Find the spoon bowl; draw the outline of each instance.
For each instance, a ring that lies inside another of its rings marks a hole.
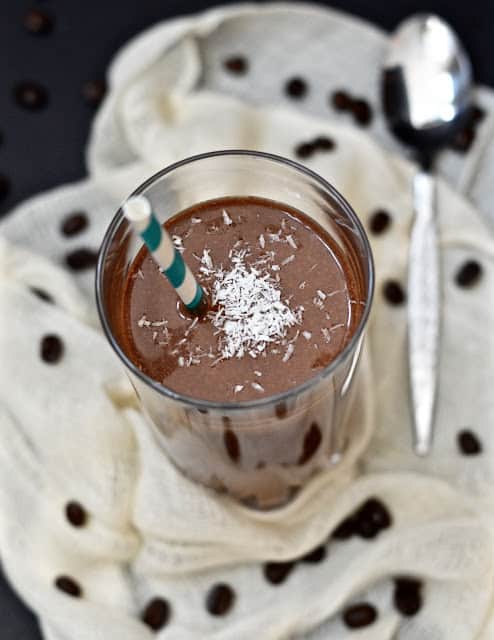
[[[472,95],[472,73],[469,59],[455,33],[442,19],[434,15],[415,15],[403,22],[392,36],[389,51],[382,74],[382,101],[388,124],[394,135],[407,145],[426,152],[438,150],[446,145],[466,123],[471,113]]]

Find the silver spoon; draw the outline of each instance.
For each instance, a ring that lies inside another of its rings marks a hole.
[[[385,115],[390,129],[402,142],[414,149],[417,162],[421,168],[414,178],[413,188],[414,218],[410,241],[408,266],[408,344],[409,374],[413,415],[414,448],[418,455],[427,455],[431,449],[438,373],[440,309],[440,284],[438,235],[436,217],[435,185],[431,173],[436,152],[447,145],[468,120],[472,104],[472,76],[470,62],[457,37],[450,27],[439,17],[425,14],[413,16],[402,23],[392,35],[389,53],[382,73],[382,97]]]

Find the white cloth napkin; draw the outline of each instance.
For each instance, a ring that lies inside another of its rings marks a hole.
[[[439,202],[443,279],[443,323],[439,404],[434,455],[422,461],[411,454],[405,347],[405,306],[392,306],[383,299],[382,286],[390,279],[405,283],[411,211],[410,184],[413,168],[397,156],[378,114],[367,131],[359,130],[347,116],[328,107],[327,94],[342,87],[377,104],[377,72],[387,41],[377,30],[331,11],[296,5],[245,5],[158,25],[132,41],[110,66],[110,93],[96,118],[88,151],[89,178],[30,200],[14,211],[0,227],[0,551],[5,572],[23,599],[38,613],[47,640],[147,639],[153,632],[138,619],[151,599],[166,598],[172,613],[161,634],[174,639],[210,638],[233,640],[303,638],[387,640],[488,640],[493,637],[494,537],[493,377],[494,355],[494,251],[491,232],[484,216],[492,143],[490,116],[481,126],[482,135],[466,158],[450,152],[442,157]],[[384,208],[393,216],[390,230],[372,238],[378,281],[359,401],[352,417],[359,433],[342,465],[316,477],[287,508],[262,513],[249,510],[182,478],[157,447],[123,377],[122,368],[98,328],[92,295],[94,271],[69,272],[64,266],[65,254],[81,246],[95,249],[119,202],[142,180],[171,161],[210,149],[243,147],[294,157],[295,146],[319,135],[331,136],[337,148],[304,161],[344,193],[367,226],[374,210]],[[384,502],[394,523],[374,539],[327,540],[334,528],[372,495]],[[423,608],[414,616],[404,617],[393,603],[393,578],[405,575],[423,579]],[[296,558],[324,543],[327,557],[317,564],[299,563],[282,584],[273,585],[263,577],[263,563]],[[230,585],[237,597],[225,616],[211,616],[205,605],[209,590],[220,582]],[[374,605],[378,618],[359,632],[345,626],[341,612],[361,601]],[[89,214],[90,227],[69,239],[60,235],[60,224],[69,213],[83,209]],[[459,288],[454,276],[468,258],[478,260],[484,272],[476,287]],[[48,364],[39,358],[40,340],[47,334],[57,334],[65,347],[59,363]],[[483,445],[482,455],[460,456],[456,436],[462,428],[474,431]],[[284,96],[284,81],[300,74],[310,83],[308,98],[297,102]],[[232,75],[222,67],[225,56],[245,54],[251,66],[247,75]],[[88,515],[85,526],[73,527],[64,512],[71,500],[82,504]],[[73,598],[53,586],[60,575],[69,576],[82,588],[82,598]],[[46,291],[56,302],[52,305],[33,295],[32,286]],[[478,99],[489,107],[493,97],[482,89]]]

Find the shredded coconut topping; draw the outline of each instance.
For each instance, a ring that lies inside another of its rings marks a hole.
[[[281,342],[286,336],[289,328],[301,322],[302,311],[298,309],[294,312],[281,299],[281,292],[276,282],[265,268],[260,268],[256,265],[249,266],[245,264],[246,250],[233,252],[231,270],[216,269],[214,282],[212,288],[212,303],[219,309],[210,316],[219,336],[219,345],[222,358],[243,357],[246,353],[256,358],[258,353],[263,351],[268,343]]]
[[[177,235],[172,235],[172,239],[173,243],[177,250],[181,253],[186,249],[183,245],[183,241],[181,237]]]
[[[222,212],[223,222],[224,220],[225,225],[230,226],[228,225],[232,225],[233,222],[231,218],[225,209],[223,209]]]

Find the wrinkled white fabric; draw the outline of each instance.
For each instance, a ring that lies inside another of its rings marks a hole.
[[[133,40],[110,66],[110,92],[96,118],[88,150],[89,179],[31,199],[16,210],[0,225],[0,551],[5,572],[23,599],[38,613],[47,640],[147,639],[153,635],[138,617],[151,597],[165,597],[172,606],[172,617],[161,635],[175,639],[210,638],[230,640],[304,638],[387,640],[490,640],[494,635],[492,604],[494,581],[494,525],[491,514],[494,500],[494,397],[491,391],[494,361],[494,246],[486,216],[488,176],[493,172],[490,115],[481,126],[482,135],[466,158],[447,152],[440,161],[439,208],[443,279],[443,323],[439,404],[434,455],[422,461],[411,453],[406,364],[405,307],[391,307],[382,300],[382,283],[390,278],[405,282],[412,205],[409,191],[414,168],[398,157],[378,114],[365,132],[328,107],[327,94],[342,87],[377,104],[377,74],[387,41],[376,29],[331,11],[296,5],[245,6],[162,23]],[[372,238],[378,279],[358,402],[352,415],[357,435],[341,465],[314,478],[290,505],[271,512],[252,511],[183,478],[157,447],[124,379],[122,368],[99,330],[92,293],[94,272],[71,273],[64,269],[64,254],[80,246],[96,248],[118,204],[138,183],[168,163],[199,152],[223,148],[254,148],[294,158],[295,146],[318,135],[330,135],[338,144],[334,152],[316,155],[305,162],[341,190],[366,224],[373,210],[384,207],[394,218],[389,232]],[[383,500],[392,514],[393,526],[373,540],[326,541],[334,527],[371,495]],[[413,618],[403,618],[393,606],[393,576],[412,575],[424,580],[424,608]],[[279,587],[267,583],[262,574],[262,562],[295,558],[322,543],[327,544],[327,559],[316,565],[300,564]],[[203,606],[209,587],[223,581],[235,588],[236,601],[228,616],[213,618]],[[340,615],[345,606],[364,600],[377,606],[378,620],[359,633],[345,628]],[[60,335],[66,348],[60,364],[48,365],[39,359],[39,341],[47,332]],[[470,257],[483,265],[483,276],[476,288],[460,289],[453,283],[456,270]],[[76,208],[88,211],[91,226],[81,234],[67,239],[58,232],[61,220]],[[472,428],[484,444],[482,456],[461,457],[455,439],[461,428]],[[282,94],[285,79],[300,74],[310,82],[309,98],[296,104]],[[86,527],[74,529],[63,516],[67,501],[78,500],[91,514]],[[56,575],[72,575],[85,591],[82,599],[71,598],[52,587]],[[226,74],[221,61],[229,54],[247,55],[250,71],[243,77]],[[36,298],[28,287],[40,287],[55,298],[54,306]],[[491,92],[481,90],[478,97],[484,106],[492,104]]]

